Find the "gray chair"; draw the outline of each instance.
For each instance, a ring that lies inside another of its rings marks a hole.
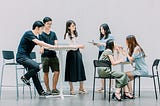
[[[95,60],[93,61],[94,67],[94,74],[93,87],[93,93],[92,100],[94,100],[95,85],[95,79],[100,79],[98,78],[103,79],[104,79],[104,100],[106,97],[106,79],[109,79],[109,95],[108,93],[109,99],[109,103],[110,101],[111,87],[111,79],[113,79],[115,78],[110,76],[108,77],[104,77],[106,78],[102,77],[101,77],[97,75],[96,76],[97,71],[97,67],[106,67],[110,68],[111,72],[112,71],[111,64],[111,62],[106,60]]]
[[[155,78],[157,77],[157,80],[159,88],[159,94],[160,92],[160,86],[159,77],[158,68],[160,60],[160,59],[155,59],[152,65],[152,74],[150,75],[140,75],[134,76],[133,85],[133,96],[135,96],[135,82],[137,77],[139,80],[138,79],[139,83],[139,98],[140,96],[140,87],[141,83],[140,85],[140,79],[143,78],[152,78],[153,80],[153,84],[156,98],[156,101],[158,99],[157,95],[156,82]]]
[[[1,98],[2,88],[3,87],[16,87],[17,97],[17,101],[19,97],[19,87],[22,86],[23,88],[23,95],[24,93],[24,87],[25,85],[21,83],[21,85],[18,81],[19,77],[18,79],[18,71],[21,71],[19,70],[23,71],[23,75],[25,72],[25,68],[21,65],[20,65],[17,63],[15,61],[14,51],[11,51],[3,50],[2,53],[3,60],[1,73],[0,88],[0,96]],[[6,70],[5,69],[6,66],[14,66],[15,68],[16,80],[15,78],[16,82],[16,86],[10,85],[3,85],[3,75],[5,71],[8,71]],[[31,86],[30,88],[29,86],[30,94],[31,99],[32,97]]]

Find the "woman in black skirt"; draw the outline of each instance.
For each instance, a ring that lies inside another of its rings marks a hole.
[[[75,50],[69,50],[67,53],[66,61],[65,74],[65,81],[69,81],[70,89],[70,93],[71,95],[75,95],[75,93],[73,85],[72,81],[73,82],[80,82],[79,90],[79,94],[84,94],[88,92],[86,90],[85,92],[83,85],[83,81],[86,80],[85,72],[83,63],[82,58],[82,54],[81,54],[79,49],[81,48],[82,50],[84,47],[85,46],[77,44],[78,39],[78,35],[76,29],[76,25],[74,21],[72,20],[70,20],[66,22],[66,30],[64,35],[64,39],[71,45],[76,45],[74,46],[79,48]]]

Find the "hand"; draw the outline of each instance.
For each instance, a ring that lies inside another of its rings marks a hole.
[[[125,50],[123,48],[122,51],[122,55],[126,56],[127,58],[127,54]]]
[[[41,47],[39,52],[41,53],[39,54],[43,54],[44,53],[44,49],[45,48]]]

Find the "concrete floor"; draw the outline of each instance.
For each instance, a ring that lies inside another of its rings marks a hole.
[[[160,99],[156,100],[155,97],[154,92],[152,91],[143,91],[141,92],[141,96],[140,98],[136,97],[136,99],[132,100],[126,99],[122,101],[121,102],[117,101],[111,99],[110,104],[108,101],[108,96],[105,101],[103,97],[103,93],[95,93],[95,99],[93,102],[92,97],[92,90],[89,91],[89,94],[77,94],[76,96],[68,97],[64,97],[64,99],[58,98],[39,98],[39,96],[33,96],[33,98],[31,99],[28,91],[25,91],[25,94],[23,95],[21,90],[19,100],[16,100],[16,92],[14,91],[8,90],[2,92],[2,96],[0,102],[0,106],[159,106],[160,102]],[[69,94],[69,92],[68,91],[64,91],[64,94]],[[159,94],[158,95],[159,97]]]

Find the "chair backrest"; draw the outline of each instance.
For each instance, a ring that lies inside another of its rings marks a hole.
[[[93,61],[94,63],[94,67],[107,67],[111,68],[111,62],[107,60],[95,60]]]
[[[32,59],[36,59],[36,53],[35,52],[31,52],[30,55],[31,60]]]
[[[157,72],[158,75],[158,67],[160,59],[155,59],[152,66],[152,74],[154,75],[155,74],[154,71]],[[157,69],[154,69],[155,68]]]
[[[3,59],[9,60],[14,59],[14,51],[9,51],[3,50],[2,53]]]
[[[153,63],[152,67],[156,67],[157,70],[159,63],[160,59],[155,59]]]

